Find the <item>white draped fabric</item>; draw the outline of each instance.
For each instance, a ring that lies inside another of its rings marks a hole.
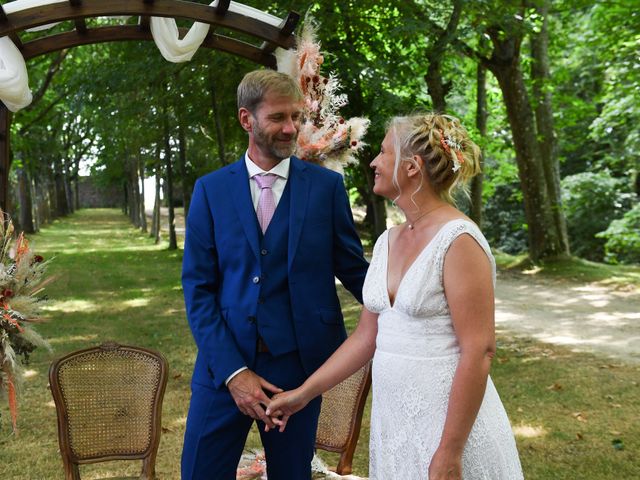
[[[155,43],[163,57],[168,61],[175,63],[190,61],[204,40],[210,28],[209,24],[199,22],[195,22],[183,39],[179,39],[179,31],[175,20],[171,18],[157,17],[152,17],[150,24],[152,35]]]
[[[24,59],[19,51],[8,37],[0,37],[0,100],[13,112],[23,108],[30,104],[32,97],[28,83],[28,75]],[[210,25],[205,23],[195,22],[184,38],[180,39],[177,25],[174,19],[168,18],[152,17],[150,22],[151,32],[155,42],[162,55],[166,60],[176,63],[188,61],[192,58],[204,40],[209,31]],[[258,20],[276,27],[283,23],[280,18],[243,4],[231,1],[229,11]],[[14,0],[1,5],[7,15],[23,10],[44,5],[67,2],[69,0]],[[32,28],[28,31],[36,31],[49,29],[58,23],[53,23]],[[209,6],[216,7],[219,0],[215,0]]]
[[[171,18],[152,17],[150,22],[152,35],[157,46],[164,58],[168,61],[176,63],[188,61],[192,58],[204,40],[211,25],[199,22],[195,22],[183,39],[179,39],[179,31],[175,20]],[[229,11],[253,18],[277,27],[281,24],[282,20],[275,16],[271,15],[249,6],[234,1],[230,2]],[[219,0],[215,0],[209,6],[216,7]]]
[[[24,59],[18,49],[8,37],[2,37],[0,40],[0,98],[11,112],[15,112],[25,107],[31,103],[32,95],[28,85],[28,75]]]

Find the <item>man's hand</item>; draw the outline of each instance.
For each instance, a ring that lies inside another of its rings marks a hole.
[[[282,389],[278,388],[267,381],[250,370],[244,370],[231,379],[227,386],[237,406],[242,413],[249,416],[254,419],[263,421],[268,428],[275,428],[275,425],[270,417],[267,416],[263,407],[268,405],[270,401],[269,397],[266,395],[265,390],[275,393],[282,392]]]

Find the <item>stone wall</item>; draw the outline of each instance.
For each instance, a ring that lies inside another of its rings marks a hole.
[[[122,186],[115,185],[104,187],[100,185],[96,185],[91,177],[80,177],[78,186],[79,190],[79,198],[80,208],[112,208],[121,207],[124,202],[124,192]]]

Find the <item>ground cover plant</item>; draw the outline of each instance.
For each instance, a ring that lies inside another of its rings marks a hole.
[[[73,350],[98,344],[109,339],[160,350],[169,360],[170,373],[163,411],[163,432],[157,463],[158,478],[178,480],[180,453],[189,398],[189,382],[195,354],[195,347],[185,319],[180,280],[181,251],[168,251],[165,244],[155,245],[151,239],[135,230],[118,210],[81,210],[73,215],[56,221],[31,238],[33,247],[47,258],[52,258],[49,273],[58,277],[45,291],[50,300],[46,308],[49,321],[36,327],[55,349],[53,355],[41,349],[32,355],[21,394],[17,436],[12,434],[6,401],[0,400],[0,463],[3,480],[63,479],[63,471],[58,449],[54,406],[47,384],[47,370],[52,359]],[[602,357],[575,353],[567,349],[500,334],[492,374],[513,425],[526,479],[564,479],[611,480],[639,478],[640,424],[640,365],[628,365]],[[369,407],[367,407],[354,463],[354,475],[367,476]],[[100,474],[137,474],[139,465],[115,463],[83,468],[90,480]],[[359,308],[346,293],[341,292],[348,328],[354,329]],[[247,448],[258,448],[257,434],[251,433]],[[336,456],[321,454],[329,464],[335,464]]]

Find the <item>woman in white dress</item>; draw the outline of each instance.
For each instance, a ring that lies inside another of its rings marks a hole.
[[[506,413],[489,375],[491,361],[495,353],[494,312],[495,263],[486,240],[475,224],[453,206],[452,192],[479,172],[480,151],[456,118],[436,113],[392,118],[379,155],[370,163],[375,172],[374,192],[394,201],[407,218],[405,222],[384,232],[377,241],[363,291],[365,307],[356,330],[331,358],[298,389],[275,395],[267,410],[281,430],[285,428],[288,418],[314,398],[349,376],[373,357],[373,392],[370,447],[370,478],[380,480],[431,480],[458,479],[515,480],[523,478],[515,442]]]

